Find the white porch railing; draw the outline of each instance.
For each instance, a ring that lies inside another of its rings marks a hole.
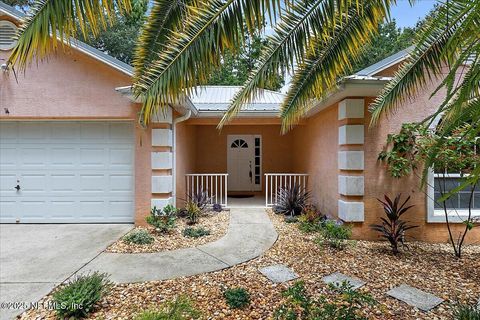
[[[276,204],[278,196],[278,191],[280,188],[291,187],[298,183],[303,189],[307,187],[308,178],[308,174],[288,173],[269,173],[265,174],[266,181],[265,184],[266,188],[265,199],[265,206],[270,207]]]
[[[192,195],[202,191],[206,191],[210,199],[210,205],[219,204],[226,207],[228,205],[227,198],[228,178],[228,174],[210,174],[186,174],[186,193]]]

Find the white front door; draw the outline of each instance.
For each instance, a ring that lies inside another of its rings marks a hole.
[[[134,214],[134,132],[132,123],[124,122],[76,122],[72,121],[32,122],[10,121],[0,123],[0,223],[66,223],[133,222]]]
[[[227,140],[227,157],[228,175],[228,191],[261,191],[260,166],[261,159],[260,156],[261,152],[260,145],[260,137],[252,135],[228,135]]]

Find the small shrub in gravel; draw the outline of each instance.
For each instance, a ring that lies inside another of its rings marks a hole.
[[[375,304],[375,300],[369,295],[353,289],[346,281],[339,286],[330,285],[329,287],[333,295],[326,296],[322,295],[317,300],[308,294],[304,285],[303,281],[299,281],[283,292],[282,294],[286,300],[280,307],[276,309],[274,315],[275,319],[282,320],[298,319],[307,320],[331,320],[335,319],[342,320],[359,320],[368,319],[360,314],[362,309],[369,305]]]
[[[143,245],[150,244],[154,241],[154,237],[146,230],[142,229],[136,229],[129,233],[123,237],[123,241],[127,243],[132,244]]]
[[[276,214],[280,214],[293,216],[300,215],[303,211],[307,204],[307,202],[310,196],[309,192],[304,188],[298,184],[294,184],[293,186],[288,186],[284,188],[280,188],[277,194],[277,204],[273,206],[273,210]]]
[[[284,219],[285,223],[297,223],[299,221],[297,217],[293,216],[285,216]]]
[[[453,306],[453,319],[456,320],[480,320],[480,305],[479,305],[457,304]]]
[[[195,224],[199,222],[200,214],[201,216],[202,211],[195,202],[192,201],[188,201],[186,205],[187,216],[186,217],[187,219],[189,224]]]
[[[236,309],[240,309],[246,307],[250,302],[250,296],[247,290],[244,288],[238,287],[240,288],[232,288],[225,290],[224,294],[223,294],[226,301],[230,308]]]
[[[168,301],[161,305],[157,310],[153,310],[145,311],[141,313],[134,318],[136,320],[175,320],[200,319],[200,312],[193,307],[191,302],[186,296],[181,296],[173,301]]]
[[[53,293],[52,300],[57,314],[59,318],[71,318],[76,319],[85,317],[94,310],[95,304],[99,301],[109,292],[112,287],[112,282],[108,279],[108,275],[104,273],[94,272],[95,273],[78,276],[63,287]]]
[[[212,210],[215,212],[221,212],[223,209],[221,205],[217,203],[213,204]]]
[[[201,237],[210,235],[210,231],[202,227],[196,228],[190,227],[188,227],[184,229],[182,234],[186,237],[199,238]]]
[[[146,219],[147,223],[153,226],[157,232],[162,233],[167,233],[175,228],[176,222],[176,211],[169,210],[167,205],[167,211],[158,209],[156,207],[152,208],[151,213]]]
[[[341,221],[337,220],[338,221],[332,220],[328,220],[323,223],[323,225],[320,231],[321,237],[317,241],[321,244],[326,244],[335,249],[341,250],[345,248],[347,244],[347,240],[350,239],[352,233],[351,228],[345,225]]]

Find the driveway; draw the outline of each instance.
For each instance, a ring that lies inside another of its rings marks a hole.
[[[11,319],[32,303],[36,302],[51,291],[55,286],[64,281],[87,264],[98,255],[110,244],[134,227],[128,224],[107,225],[103,224],[68,224],[46,225],[24,224],[16,225],[2,224],[0,228],[0,319]],[[87,265],[84,270],[89,270]]]

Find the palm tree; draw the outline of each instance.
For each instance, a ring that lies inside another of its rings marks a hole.
[[[395,0],[214,0],[155,0],[139,39],[134,61],[134,93],[144,101],[140,117],[142,121],[148,123],[152,114],[169,103],[181,99],[198,85],[205,83],[214,68],[218,67],[226,50],[235,52],[244,42],[244,23],[251,34],[265,32],[267,23],[274,27],[274,31],[255,68],[241,90],[236,96],[229,111],[222,120],[222,125],[238,113],[244,103],[250,101],[277,75],[286,71],[294,71],[294,76],[286,99],[283,104],[281,114],[284,120],[284,131],[288,130],[310,108],[312,99],[320,99],[334,89],[339,76],[349,71],[353,61],[359,56],[362,47],[376,31],[378,24],[388,16],[388,10]],[[10,63],[24,70],[33,59],[42,59],[68,42],[78,31],[85,32],[87,24],[94,33],[108,25],[108,19],[98,21],[97,13],[105,12],[107,17],[111,17],[114,10],[130,11],[131,0],[37,0],[21,29],[19,40],[10,57]],[[51,37],[51,30],[57,30],[57,37]]]
[[[225,124],[241,110],[242,106],[261,94],[261,89],[280,73],[293,72],[293,77],[280,113],[283,131],[287,131],[308,112],[314,99],[320,100],[335,89],[339,77],[350,71],[352,62],[361,54],[363,45],[370,40],[377,30],[377,25],[386,17],[395,0],[177,0],[154,0],[153,4],[138,43],[134,63],[134,93],[144,101],[140,117],[147,124],[152,114],[171,102],[181,99],[198,85],[205,83],[214,68],[219,67],[225,50],[236,51],[244,42],[244,23],[249,33],[264,32],[267,23],[273,26],[274,31],[256,66],[241,89],[235,96],[220,125]],[[444,85],[449,93],[435,115],[444,114],[443,128],[445,132],[466,120],[479,122],[479,93],[480,3],[476,0],[449,0],[441,4],[419,32],[415,49],[408,60],[371,106],[373,125],[383,114],[394,112],[403,102],[416,94],[417,89],[442,73],[446,65],[450,68],[448,73],[438,90]],[[103,11],[109,18],[114,10],[130,10],[130,0],[37,0],[24,22],[18,43],[9,61],[23,70],[34,59],[41,59],[59,47],[57,39],[50,40],[50,30],[56,30],[61,43],[69,41],[79,28],[84,32],[87,23],[95,34],[110,21],[98,20],[96,13]],[[457,75],[460,71],[466,72],[460,79]],[[468,60],[470,64],[467,69],[464,62]]]

